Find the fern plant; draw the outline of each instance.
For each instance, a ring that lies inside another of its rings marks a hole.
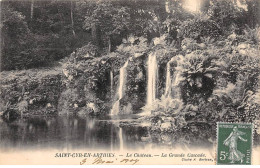
[[[258,44],[259,44],[260,40],[260,28],[259,26],[255,28],[251,29],[248,25],[244,31],[244,37],[249,43]]]
[[[197,50],[197,51],[192,52],[184,57],[178,61],[177,66],[175,69],[181,74],[179,80],[179,85],[182,89],[182,97],[185,103],[192,101],[195,103],[194,101],[198,101],[197,97],[203,97],[207,99],[211,94],[214,87],[214,79],[219,69],[219,65],[214,60],[217,58],[213,55],[209,55],[208,53]]]

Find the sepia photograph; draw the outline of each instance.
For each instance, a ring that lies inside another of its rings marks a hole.
[[[260,165],[260,19],[260,0],[0,0],[0,51],[0,165],[18,164],[23,165],[42,164],[69,165],[166,165],[217,165]]]

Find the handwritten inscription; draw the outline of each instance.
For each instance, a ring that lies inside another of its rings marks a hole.
[[[93,165],[104,164],[112,164],[116,162],[114,160],[110,160],[104,159],[100,157],[96,158],[91,164]],[[133,165],[139,162],[139,159],[122,159],[121,158],[120,163],[127,164],[131,164]],[[87,158],[83,159],[80,163],[80,165],[82,165],[86,163],[87,162]]]
[[[114,163],[114,161],[108,160],[104,160],[100,157],[99,157],[97,158],[96,158],[92,164],[109,164]]]
[[[124,159],[119,162],[124,163],[129,163],[134,165],[135,164],[140,161],[138,160],[140,159]]]
[[[81,165],[85,164],[87,159],[86,158],[84,159],[80,162],[80,166]]]

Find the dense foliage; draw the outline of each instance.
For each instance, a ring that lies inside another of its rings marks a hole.
[[[208,0],[203,3],[200,9],[210,19],[201,19],[202,14],[197,14],[193,15],[184,8],[185,3],[179,0],[171,1],[164,0],[162,1],[148,0],[96,1],[88,0],[66,1],[57,0],[49,1],[6,1],[1,1],[1,14],[2,52],[1,70],[22,69],[50,65],[53,61],[58,60],[67,56],[77,48],[86,45],[90,41],[97,46],[100,52],[114,51],[117,46],[121,44],[123,38],[128,38],[131,34],[135,36],[144,36],[150,42],[154,37],[158,37],[166,33],[168,34],[168,41],[179,41],[184,37],[189,37],[198,40],[202,37],[208,35],[213,37],[217,37],[222,33],[228,33],[232,29],[237,33],[241,34],[246,24],[253,29],[259,22],[259,1],[255,0],[234,2],[228,1],[212,1]]]
[[[152,129],[155,131],[168,131],[177,133],[181,130],[178,141],[187,135],[193,135],[202,139],[214,140],[214,135],[209,132],[214,132],[216,122],[253,122],[258,126],[260,119],[260,105],[258,101],[259,79],[260,72],[259,65],[260,61],[259,54],[259,43],[254,43],[259,36],[259,29],[258,35],[253,38],[248,38],[248,33],[245,29],[245,33],[242,35],[231,34],[225,38],[218,36],[219,40],[215,40],[210,34],[207,38],[202,38],[197,41],[193,38],[185,38],[182,42],[182,48],[180,52],[185,55],[181,55],[173,56],[178,60],[175,68],[175,74],[181,74],[178,78],[178,85],[181,89],[179,98],[177,94],[175,98],[169,98],[163,97],[155,102],[152,106],[143,109],[152,111],[151,115],[144,117],[153,123]],[[189,140],[188,144],[199,140],[195,138]],[[202,129],[207,129],[207,131],[199,131]],[[182,133],[186,131],[187,134]],[[249,30],[250,32],[255,30]]]
[[[1,39],[1,70],[25,69],[42,66],[48,66],[52,65],[54,61],[58,60],[67,56],[74,50],[90,41],[90,33],[88,33],[82,28],[83,24],[81,21],[81,15],[75,11],[75,1],[62,1],[57,0],[53,1],[1,1],[1,31],[2,35]]]

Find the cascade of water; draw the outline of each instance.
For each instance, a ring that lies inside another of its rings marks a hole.
[[[120,73],[119,84],[119,88],[118,92],[119,96],[119,100],[123,98],[125,92],[126,76],[127,75],[126,70],[128,69],[126,69],[128,65],[129,61],[128,59],[122,68],[120,68]]]
[[[170,65],[171,61],[170,60],[167,64],[166,74],[166,78],[165,91],[164,95],[165,97],[166,98],[171,96],[171,81],[172,83],[171,76],[171,66]]]
[[[114,115],[118,115],[120,110],[120,104],[118,99],[113,105],[111,111],[111,113],[109,114]]]
[[[110,88],[111,98],[113,94],[113,70],[111,68],[110,73]]]
[[[148,73],[147,90],[147,103],[148,105],[153,103],[155,101],[156,97],[156,92],[157,88],[156,88],[158,76],[158,67],[156,55],[155,53],[150,53],[149,57],[148,55],[148,60],[147,64],[148,68]]]
[[[179,98],[180,94],[179,83],[182,77],[181,76],[181,72],[175,69],[178,63],[178,61],[182,61],[183,57],[183,56],[178,55],[180,56],[173,57],[167,64],[166,81],[165,89],[164,98]],[[173,67],[174,71],[173,75],[171,75],[171,70]]]
[[[178,86],[182,78],[181,74],[182,73],[178,71],[173,74],[173,79],[172,83],[173,89],[174,98],[180,98],[181,96],[181,91],[179,86]]]
[[[174,56],[170,61],[169,60],[167,64],[166,75],[166,81],[165,88],[165,92],[163,96],[166,98],[172,98],[172,90],[173,82],[175,82],[175,78],[172,78],[171,71],[172,68],[171,65],[175,60],[176,62],[176,58]],[[174,76],[176,75],[174,71],[173,77]]]
[[[118,115],[120,110],[120,101],[123,97],[125,93],[126,78],[127,76],[127,68],[129,61],[128,59],[123,66],[123,67],[120,68],[119,83],[118,94],[119,98],[118,99],[114,104],[112,108],[111,113],[113,115]]]

